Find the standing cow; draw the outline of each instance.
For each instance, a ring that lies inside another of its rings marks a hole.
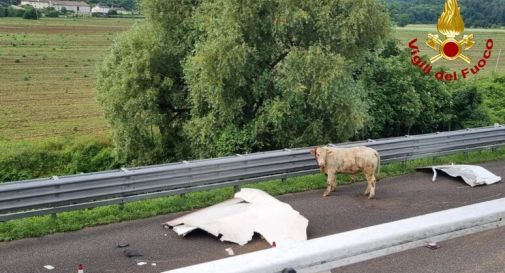
[[[336,148],[324,146],[325,147],[317,147],[311,150],[311,154],[315,156],[316,159],[321,171],[327,175],[327,188],[323,195],[323,196],[327,196],[336,189],[336,173],[344,173],[354,175],[362,170],[368,182],[367,188],[364,194],[370,199],[374,198],[375,194],[376,182],[375,172],[380,166],[380,157],[378,152],[371,148],[365,147],[343,148]]]

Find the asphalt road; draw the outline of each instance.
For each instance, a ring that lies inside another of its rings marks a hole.
[[[237,255],[269,247],[258,235],[251,243],[243,247],[230,243],[224,243],[203,232],[197,232],[184,238],[177,236],[173,231],[164,229],[161,224],[185,213],[180,213],[86,229],[76,232],[52,235],[40,238],[28,239],[5,243],[0,243],[0,273],[77,272],[77,264],[84,264],[86,273],[142,273],[159,272],[180,267],[227,257],[225,249],[232,247]],[[441,175],[436,182],[431,182],[432,175],[428,173],[417,173],[412,175],[386,179],[378,182],[376,200],[367,200],[362,194],[366,186],[364,182],[341,187],[330,197],[322,198],[322,190],[280,196],[279,199],[290,204],[309,220],[308,235],[310,239],[350,230],[499,198],[505,197],[505,183],[499,183],[495,185],[471,188],[462,182]],[[416,249],[335,270],[334,272],[398,272],[405,273],[424,272],[470,272],[474,273],[505,272],[505,230],[499,229],[444,242],[439,250],[431,250],[424,248]],[[505,162],[481,164],[496,174],[505,178]],[[136,250],[144,256],[128,258],[123,253],[124,249]],[[116,246],[124,242],[129,243],[129,247],[121,249]],[[44,269],[45,264],[53,266],[53,270]],[[145,261],[145,265],[137,264]]]

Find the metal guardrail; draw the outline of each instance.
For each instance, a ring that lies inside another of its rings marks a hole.
[[[505,198],[429,214],[337,234],[297,243],[292,245],[283,246],[232,257],[164,272],[165,273],[282,273],[286,272],[307,273],[330,273],[330,270],[351,264],[356,263],[426,245],[431,242],[438,242],[495,228],[505,226]]]
[[[235,156],[231,157],[177,163],[96,173],[4,183],[0,184],[0,222],[19,218],[114,204],[118,204],[157,197],[173,195],[224,187],[317,173],[319,169],[308,148],[300,148]],[[339,144],[334,146],[343,147],[368,146],[379,151],[382,163],[394,162],[432,156],[438,156],[458,152],[496,147],[505,145],[505,127],[499,126],[449,132]]]

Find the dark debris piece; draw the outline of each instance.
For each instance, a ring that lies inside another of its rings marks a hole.
[[[131,249],[127,249],[123,251],[124,255],[129,258],[136,257],[140,257],[143,255],[141,254],[136,250]]]

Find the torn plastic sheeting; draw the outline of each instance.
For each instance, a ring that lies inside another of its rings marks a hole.
[[[466,183],[472,187],[485,184],[488,185],[496,183],[501,181],[503,179],[500,177],[495,175],[486,169],[480,166],[470,165],[445,165],[441,166],[432,166],[431,168],[434,174],[432,180],[435,181],[437,177],[437,170],[443,171],[445,173],[453,177],[461,177]]]
[[[252,239],[255,232],[261,234],[271,246],[275,242],[277,246],[289,244],[294,242],[307,240],[306,230],[308,225],[308,220],[295,210],[291,206],[276,199],[261,190],[253,189],[242,189],[240,192],[236,193],[234,198],[215,205],[167,222],[166,225],[172,227],[177,234],[184,236],[194,230],[201,229],[217,237],[221,234],[221,241],[227,241],[236,243],[240,245],[244,245]]]

